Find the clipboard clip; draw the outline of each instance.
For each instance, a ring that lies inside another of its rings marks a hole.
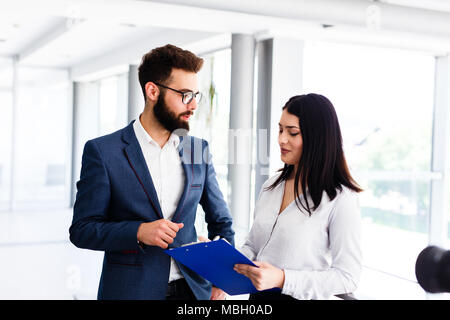
[[[193,242],[181,245],[181,247],[189,246],[192,245],[202,243],[206,243],[211,242],[209,241],[196,241],[198,242]],[[218,234],[217,236],[213,238],[213,240],[210,241],[215,241],[221,240],[221,239],[225,241],[229,244],[230,244],[225,238],[221,238],[220,234],[219,236]]]

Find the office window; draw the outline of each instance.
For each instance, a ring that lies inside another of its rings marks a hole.
[[[9,59],[0,59],[0,211],[9,209],[10,205],[11,187],[11,163],[12,141],[12,127],[13,119],[12,115],[13,109],[12,92],[13,72],[12,61]]]
[[[205,139],[209,142],[210,149],[213,163],[217,176],[218,183],[226,201],[228,197],[228,182],[227,178],[228,170],[228,135],[229,121],[230,99],[231,63],[231,49],[225,49],[203,57],[205,61],[203,67],[199,73],[199,86],[200,90],[203,94],[202,100],[190,121],[190,135]],[[196,223],[197,233],[207,236],[206,226],[204,223],[204,213],[199,205]]]
[[[17,120],[15,147],[14,194],[13,205],[15,209],[51,207],[64,207],[68,205],[69,165],[71,107],[70,102],[68,74],[67,70],[30,68],[20,67],[18,71]]]
[[[99,80],[99,109],[100,115],[99,134],[103,135],[111,133],[127,125],[128,109],[128,75],[126,72],[125,74],[112,76]]]
[[[414,267],[417,256],[428,243],[428,225],[430,205],[430,185],[433,175],[430,171],[431,163],[433,99],[434,81],[434,57],[406,51],[338,44],[318,43],[307,43],[305,48],[304,73],[304,93],[314,92],[322,94],[329,98],[336,108],[342,131],[346,156],[353,176],[365,191],[359,195],[363,222],[363,234],[364,266],[372,270],[380,271],[411,283],[416,282]],[[374,282],[373,286],[380,285]]]

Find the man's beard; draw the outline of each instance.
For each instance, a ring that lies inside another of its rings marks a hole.
[[[189,125],[188,121],[182,120],[181,117],[187,115],[191,115],[192,113],[191,111],[187,111],[182,113],[177,116],[173,111],[170,111],[164,101],[164,96],[160,95],[156,104],[153,109],[154,114],[156,118],[167,131],[173,132],[178,129],[183,129],[189,132]]]

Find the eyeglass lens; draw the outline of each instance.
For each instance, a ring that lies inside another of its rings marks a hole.
[[[192,92],[187,92],[183,94],[183,103],[185,104],[189,104],[195,96],[195,98],[196,102],[199,103],[201,101],[202,95],[200,92],[196,93]]]

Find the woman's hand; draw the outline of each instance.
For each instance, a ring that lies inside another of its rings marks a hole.
[[[284,270],[278,268],[268,263],[264,262],[253,261],[254,264],[259,267],[255,267],[245,264],[237,264],[234,266],[234,270],[239,273],[242,274],[250,279],[257,290],[261,291],[262,290],[270,289],[275,287],[282,288],[284,284]]]

